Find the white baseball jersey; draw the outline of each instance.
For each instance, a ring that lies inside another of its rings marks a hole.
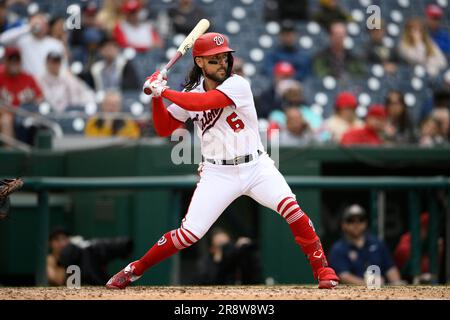
[[[236,157],[251,154],[255,154],[258,150],[264,151],[259,132],[257,116],[250,84],[242,77],[238,75],[232,75],[220,85],[216,89],[223,93],[235,103],[227,107],[198,112],[188,111],[175,104],[171,104],[168,108],[173,117],[182,122],[186,122],[189,118],[193,120],[198,129],[198,134],[200,138],[202,154],[205,158],[220,160],[230,160]],[[190,92],[205,92],[202,78],[200,84]]]

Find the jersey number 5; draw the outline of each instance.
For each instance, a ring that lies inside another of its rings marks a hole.
[[[229,125],[233,130],[233,131],[237,133],[245,127],[244,123],[238,116],[234,111],[233,113],[229,115],[226,119],[226,120]]]

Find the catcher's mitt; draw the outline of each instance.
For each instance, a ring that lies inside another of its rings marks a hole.
[[[1,220],[7,217],[9,213],[10,206],[10,202],[9,195],[17,190],[23,186],[23,182],[21,179],[17,178],[18,179],[8,179],[0,180],[0,220]]]

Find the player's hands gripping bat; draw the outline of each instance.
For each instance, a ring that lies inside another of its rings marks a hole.
[[[160,97],[163,91],[168,88],[167,83],[166,77],[164,78],[163,79],[161,73],[158,69],[157,71],[153,73],[150,77],[147,77],[147,79],[144,85],[144,88],[151,91],[152,97]]]
[[[188,50],[192,47],[194,43],[200,36],[206,32],[210,25],[210,22],[206,19],[201,19],[194,28],[188,35],[178,48],[176,53],[165,66],[161,71],[155,80],[164,81],[165,78],[168,71]],[[148,77],[144,84],[143,89],[144,93],[148,95],[152,95],[151,82]]]

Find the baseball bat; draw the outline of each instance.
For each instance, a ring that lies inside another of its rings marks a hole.
[[[177,49],[176,53],[170,60],[163,68],[160,73],[161,78],[165,76],[170,68],[192,47],[194,43],[200,36],[206,32],[210,25],[210,22],[206,19],[201,19],[197,24],[187,36]],[[150,88],[144,85],[144,93],[151,96],[151,92]]]

